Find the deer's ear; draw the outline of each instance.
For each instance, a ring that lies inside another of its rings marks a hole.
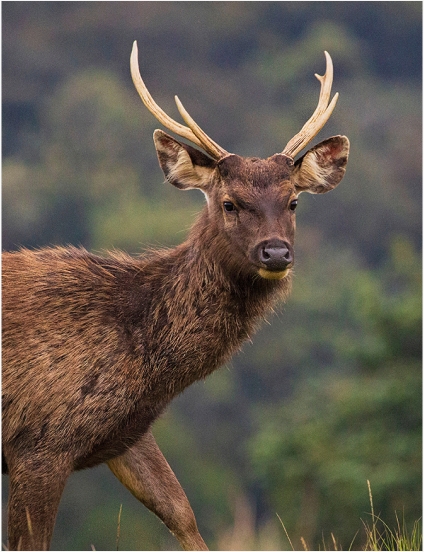
[[[209,189],[212,174],[216,166],[216,162],[200,151],[188,145],[179,142],[161,130],[155,130],[154,135],[154,141],[160,165],[164,173],[167,180],[176,187],[183,190],[197,188],[205,192]]]
[[[334,136],[320,143],[312,148],[302,157],[296,161],[293,174],[295,186],[298,193],[307,192],[316,194],[328,192],[337,186],[345,174],[349,151],[349,140],[344,136]]]

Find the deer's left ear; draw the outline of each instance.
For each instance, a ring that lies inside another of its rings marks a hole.
[[[345,174],[349,151],[349,141],[347,137],[343,136],[334,136],[320,143],[312,148],[303,156],[295,162],[293,177],[297,193],[306,192],[315,194],[328,192],[337,186]]]
[[[216,162],[200,151],[188,145],[179,142],[161,130],[155,130],[154,135],[154,140],[159,162],[167,180],[172,184],[178,188],[184,190],[196,188],[201,190],[205,193],[209,189],[210,185],[211,176],[216,166]]]

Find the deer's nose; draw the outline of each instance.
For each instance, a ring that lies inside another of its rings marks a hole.
[[[286,269],[293,261],[293,256],[291,246],[287,243],[281,240],[269,240],[264,242],[263,242],[257,246],[257,251],[258,261],[265,266],[267,270],[276,271],[281,271]]]

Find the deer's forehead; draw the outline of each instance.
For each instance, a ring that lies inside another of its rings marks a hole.
[[[265,197],[277,199],[289,196],[294,192],[294,186],[291,181],[291,176],[293,168],[292,160],[285,156],[277,155],[268,159],[250,158],[243,158],[236,156],[232,156],[219,165],[219,169],[224,190],[229,193],[235,194],[240,198],[244,197],[247,199],[264,199]]]
[[[226,185],[231,186],[231,185],[238,186],[241,184],[250,188],[266,189],[276,184],[289,186],[293,167],[293,162],[289,157],[278,154],[267,159],[253,158],[245,158],[234,155],[229,156],[220,162],[218,167],[220,174]]]

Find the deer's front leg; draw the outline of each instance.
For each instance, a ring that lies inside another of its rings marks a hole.
[[[8,463],[9,467],[10,483],[8,506],[8,550],[48,550],[53,531],[59,502],[67,479],[71,471],[70,465],[66,464],[60,465],[56,458],[44,459],[40,457],[35,452],[30,454],[28,459]]]
[[[153,436],[149,430],[142,439],[124,454],[109,461],[108,465],[116,477],[130,490],[133,495],[160,518],[179,541],[184,550],[209,550],[197,529],[197,524],[192,510],[185,494],[172,470],[157,445]]]

